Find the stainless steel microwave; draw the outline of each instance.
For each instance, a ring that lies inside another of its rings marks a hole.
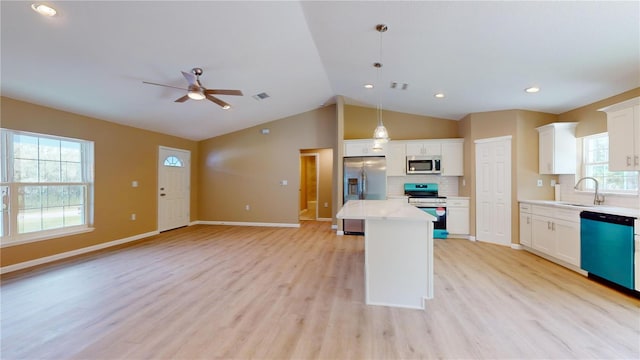
[[[441,156],[406,156],[406,174],[439,174],[441,171]]]

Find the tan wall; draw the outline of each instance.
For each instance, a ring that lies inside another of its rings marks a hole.
[[[199,142],[200,164],[199,192],[200,196],[198,213],[201,220],[208,221],[259,222],[276,223],[298,223],[299,193],[299,154],[301,149],[335,148],[336,141],[336,110],[334,105],[282,119]],[[263,128],[270,128],[270,134],[262,135],[259,130]],[[288,180],[288,185],[282,186],[278,183],[282,180]],[[245,205],[250,205],[250,211],[245,210]]]
[[[557,115],[552,114],[528,111],[517,111],[517,135],[518,145],[516,149],[516,177],[517,199],[529,199],[554,200],[554,188],[549,185],[552,180],[558,181],[558,175],[545,175],[539,174],[539,134],[536,127],[559,121]],[[543,180],[543,187],[537,187],[537,181],[539,179]]]
[[[458,128],[458,121],[403,113],[383,110],[383,122],[392,140],[430,139],[453,138],[459,137]],[[377,125],[376,109],[362,107],[351,105],[344,105],[344,139],[361,139],[372,138],[374,129]]]
[[[191,173],[191,220],[198,220],[198,156],[197,143],[192,141],[117,124],[2,97],[1,102],[2,127],[12,129],[95,141],[95,201],[94,232],[2,248],[0,262],[5,266],[150,232],[157,230],[157,169],[158,147],[162,145],[191,151],[192,166]],[[139,187],[133,189],[130,184],[134,180],[139,181]],[[130,213],[136,213],[137,221],[130,221]]]
[[[327,148],[329,149],[314,149],[302,150],[301,153],[317,153],[319,157],[318,194],[317,204],[318,208],[318,218],[330,219],[334,216],[332,215],[333,203],[333,170],[334,166],[333,155],[333,149]],[[327,202],[327,207],[323,206]]]
[[[478,113],[471,114],[469,117],[469,137],[465,137],[465,141],[469,146],[469,154],[465,153],[465,174],[466,182],[466,186],[470,195],[470,227],[471,235],[476,235],[475,206],[476,193],[475,188],[475,140],[506,136],[512,136],[512,177],[511,175],[512,185],[511,193],[512,199],[512,204],[516,203],[516,160],[516,153],[517,141],[516,137],[517,119],[517,110],[508,110],[506,111],[501,111]],[[512,216],[512,229],[517,228],[517,217]],[[512,205],[512,213],[516,214],[513,209]],[[466,172],[467,168],[471,171]]]
[[[458,137],[465,138],[465,143],[463,149],[464,173],[465,175],[459,180],[459,195],[469,197],[472,195],[473,181],[474,178],[472,170],[472,164],[475,164],[475,159],[471,158],[474,153],[475,146],[471,141],[472,136],[471,131],[471,114],[458,121]],[[475,233],[475,226],[470,228],[474,235]]]
[[[598,109],[620,102],[636,97],[640,96],[640,88],[637,88],[618,95],[604,99],[588,105],[560,114],[558,116],[559,121],[566,122],[579,122],[579,123],[576,129],[576,137],[582,137],[602,133],[607,131],[606,117],[606,113],[597,110]]]

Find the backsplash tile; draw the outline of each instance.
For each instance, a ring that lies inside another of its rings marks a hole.
[[[583,204],[593,204],[594,194],[592,193],[579,192],[574,190],[575,180],[575,175],[559,175],[560,193],[560,199],[555,200],[573,202]],[[609,206],[629,208],[640,209],[640,197],[636,196],[630,196],[611,194],[605,194],[605,200],[604,205]]]
[[[387,195],[404,195],[404,183],[435,183],[439,184],[439,195],[444,196],[458,196],[458,187],[459,177],[451,176],[429,175],[410,175],[406,176],[393,176],[387,177]]]

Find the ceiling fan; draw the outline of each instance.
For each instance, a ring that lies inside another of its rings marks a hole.
[[[219,105],[224,109],[230,109],[231,105],[212,95],[230,95],[241,96],[244,94],[239,90],[206,89],[200,82],[199,77],[203,74],[203,70],[200,68],[193,68],[190,73],[182,71],[183,75],[188,82],[188,88],[183,88],[167,85],[143,81],[143,83],[148,84],[179,89],[182,90],[187,91],[187,94],[175,100],[175,102],[181,103],[187,101],[188,99],[199,100],[207,99]]]

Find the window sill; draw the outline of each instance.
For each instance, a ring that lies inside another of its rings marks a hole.
[[[26,235],[11,237],[2,238],[0,248],[3,248],[18,245],[48,240],[91,232],[96,228],[90,227],[79,227],[81,228],[76,228],[47,232],[43,234],[31,235]]]

